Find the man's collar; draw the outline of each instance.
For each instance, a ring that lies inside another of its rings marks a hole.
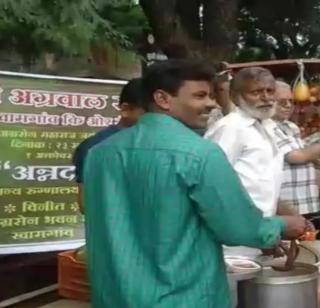
[[[287,126],[291,126],[292,124],[292,122],[288,120],[278,121],[280,120],[273,120],[276,124],[282,126],[286,125]]]
[[[163,113],[155,112],[147,112],[139,118],[139,123],[144,123],[156,125],[173,126],[177,126],[186,127],[183,123],[169,115]]]
[[[257,120],[244,111],[238,107],[235,107],[237,108],[233,111],[236,112],[241,118],[241,120],[244,125],[248,126],[248,127],[253,125]]]

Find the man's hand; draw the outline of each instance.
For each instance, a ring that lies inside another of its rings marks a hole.
[[[277,210],[277,215],[280,216],[286,216],[299,215],[299,214],[296,208],[288,203],[283,201],[279,201],[278,203]]]
[[[262,254],[265,256],[271,256],[275,258],[279,258],[284,256],[284,252],[281,249],[279,245],[278,245],[274,247],[269,249],[262,249]]]
[[[287,239],[296,239],[303,235],[306,230],[308,226],[307,221],[304,217],[300,216],[280,216],[285,220],[286,224],[286,228],[284,232],[284,238]]]
[[[309,232],[316,232],[316,230],[314,224],[309,220],[307,220],[306,223],[306,230],[304,231]]]

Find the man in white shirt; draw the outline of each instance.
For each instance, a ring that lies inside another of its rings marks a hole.
[[[271,118],[274,113],[274,98],[276,82],[273,76],[269,70],[258,67],[245,68],[236,73],[231,84],[231,94],[232,100],[238,107],[238,108],[211,126],[205,135],[205,138],[212,140],[220,145],[239,176],[244,186],[255,203],[256,206],[263,212],[265,217],[274,215],[276,213],[279,196],[282,177],[283,156],[278,149],[274,135],[275,122]]]
[[[237,107],[230,113],[216,122],[211,124],[204,137],[217,143],[221,146],[230,162],[238,174],[242,182],[255,204],[263,213],[265,217],[272,216],[276,213],[282,179],[283,157],[278,148],[274,136],[274,131],[276,124],[271,118],[274,114],[275,104],[274,99],[276,82],[270,71],[257,67],[252,68],[245,68],[236,73],[230,85],[231,96],[231,100]],[[241,246],[239,247],[224,247],[224,255],[238,255],[245,256],[259,260],[267,265],[271,258],[261,256],[262,252],[257,249]],[[267,253],[272,254],[277,250],[272,250]],[[233,284],[232,288],[236,288]]]

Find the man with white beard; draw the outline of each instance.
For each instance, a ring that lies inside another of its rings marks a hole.
[[[211,126],[205,134],[205,138],[217,143],[221,146],[230,162],[238,174],[242,183],[248,192],[255,204],[263,213],[265,217],[272,216],[276,213],[280,191],[282,176],[283,158],[276,144],[274,134],[275,122],[270,118],[274,115],[275,105],[274,98],[276,82],[273,76],[269,70],[258,67],[245,68],[237,72],[234,77],[231,84],[231,96],[232,100],[238,108]],[[241,249],[242,254],[256,256],[261,253],[256,250],[247,249],[245,252]],[[232,254],[237,252],[233,249]]]

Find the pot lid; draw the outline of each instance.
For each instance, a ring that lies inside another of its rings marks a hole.
[[[256,278],[252,280],[252,283],[265,284],[293,284],[300,283],[313,280],[318,278],[319,274],[317,267],[311,264],[302,263],[296,262],[292,270],[283,272],[274,270],[268,266],[263,268],[258,274]]]

